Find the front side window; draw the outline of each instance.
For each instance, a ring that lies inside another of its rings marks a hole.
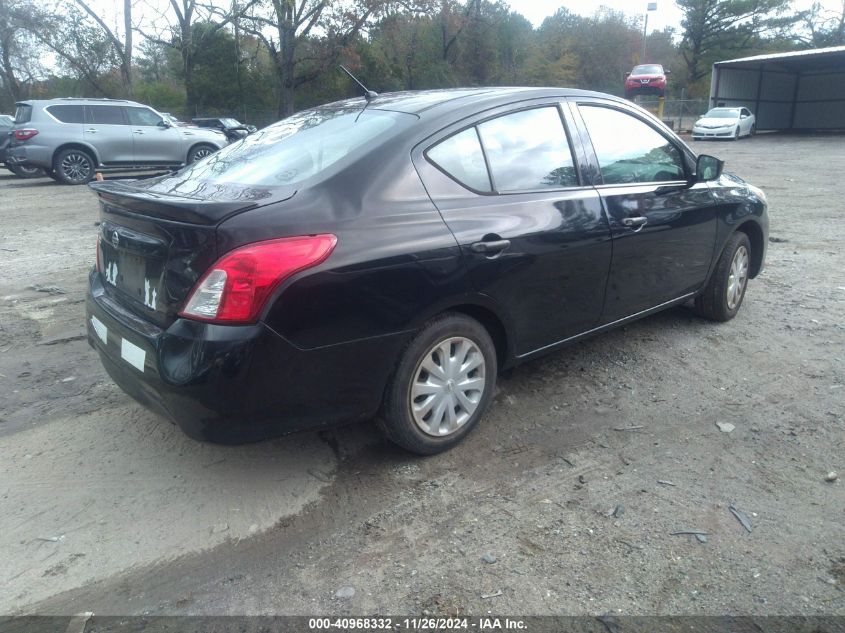
[[[97,105],[86,106],[88,113],[89,122],[95,124],[101,124],[122,125],[126,124],[123,114],[123,108],[119,106]]]
[[[444,140],[428,150],[427,155],[429,159],[442,170],[460,183],[476,191],[491,192],[491,185],[488,173],[476,128],[472,127],[467,129]]]
[[[661,134],[641,120],[618,110],[605,107],[581,105],[580,110],[590,136],[600,167],[604,184],[643,183],[686,180],[681,151]]]
[[[577,186],[578,181],[573,159],[561,118],[557,106],[548,106],[516,112],[486,121],[478,125],[479,134],[488,160],[495,189],[500,192],[526,191]]]
[[[127,107],[125,109],[131,125],[140,126],[156,126],[163,120],[160,116],[148,108],[138,107]]]
[[[55,118],[61,122],[66,123],[84,123],[84,106],[80,105],[56,105],[48,107],[47,111]]]

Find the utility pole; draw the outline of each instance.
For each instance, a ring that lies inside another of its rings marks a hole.
[[[646,57],[647,43],[647,38],[648,18],[649,12],[657,10],[657,2],[649,2],[647,5],[647,9],[644,16],[644,24],[642,46],[642,51],[640,63],[647,63]]]

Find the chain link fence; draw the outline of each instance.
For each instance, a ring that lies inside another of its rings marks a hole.
[[[666,99],[663,106],[663,111],[661,116],[659,99],[636,99],[637,104],[661,118],[664,122],[677,132],[686,132],[691,130],[693,123],[705,113],[709,107],[708,99],[680,100],[674,100]]]

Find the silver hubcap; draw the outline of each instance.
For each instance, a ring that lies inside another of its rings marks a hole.
[[[739,304],[743,295],[747,279],[749,258],[747,249],[743,246],[740,246],[733,258],[731,265],[726,297],[727,301],[727,305],[730,310],[734,310]]]
[[[62,171],[70,180],[85,180],[90,176],[91,170],[91,164],[87,157],[81,154],[72,153],[64,157],[61,164]]]
[[[410,407],[415,423],[425,434],[441,437],[454,433],[468,421],[479,406],[486,386],[484,356],[476,344],[469,339],[462,337],[451,337],[432,347],[418,365],[410,389]]]
[[[211,149],[207,148],[198,148],[194,153],[194,160],[196,161],[200,160],[213,153]]]

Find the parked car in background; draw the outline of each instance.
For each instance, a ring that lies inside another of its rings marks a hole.
[[[756,116],[744,107],[718,107],[710,110],[694,123],[692,134],[693,139],[698,140],[709,138],[728,138],[736,140],[743,136],[753,136],[756,130]]]
[[[192,124],[202,128],[216,129],[224,133],[230,141],[234,141],[239,140],[256,131],[256,126],[242,124],[237,119],[225,117],[198,117],[191,120]]]
[[[616,97],[577,90],[529,88],[480,88],[398,93],[344,101],[297,113],[177,173],[143,180],[92,183],[100,201],[99,244],[86,302],[88,338],[115,382],[135,399],[176,421],[192,438],[230,443],[254,440],[295,430],[375,417],[390,439],[412,451],[429,455],[452,447],[474,427],[492,401],[498,372],[586,337],[692,300],[699,315],[727,322],[739,312],[747,284],[763,267],[768,230],[766,197],[760,190],[723,171],[721,160],[695,153],[665,125],[644,110]]]
[[[10,166],[7,162],[7,151],[11,141],[14,122],[14,117],[9,115],[0,115],[0,165],[6,166],[11,172],[20,177],[28,178],[35,177],[40,177],[45,175],[45,171],[37,167],[19,166]]]
[[[642,64],[634,67],[630,73],[627,73],[624,88],[626,99],[631,99],[635,96],[640,95],[656,95],[660,97],[664,97],[667,84],[667,75],[669,71],[664,69],[661,64]]]
[[[11,167],[42,168],[55,179],[66,184],[82,184],[91,181],[97,171],[174,169],[197,161],[227,145],[226,136],[214,130],[175,127],[158,112],[143,104],[123,100],[64,98],[60,99],[23,101],[18,103],[12,137],[7,159]]]

